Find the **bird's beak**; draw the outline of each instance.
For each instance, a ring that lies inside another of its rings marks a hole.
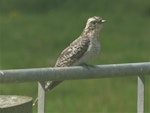
[[[105,23],[107,21],[105,20],[101,20],[102,23]]]

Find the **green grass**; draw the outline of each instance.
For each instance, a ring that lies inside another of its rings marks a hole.
[[[80,35],[85,25],[87,18],[98,14],[108,21],[104,26],[100,35],[101,45],[101,54],[95,59],[94,59],[88,63],[95,65],[102,64],[137,62],[146,62],[150,61],[150,48],[149,44],[150,40],[150,31],[149,33],[150,25],[150,14],[146,12],[148,8],[148,3],[138,0],[126,1],[122,1],[114,3],[110,3],[109,1],[96,1],[89,5],[90,1],[87,0],[87,5],[81,7],[86,1],[74,3],[73,1],[67,2],[61,8],[50,10],[43,14],[27,13],[23,13],[18,10],[11,10],[9,13],[0,15],[0,36],[1,34],[0,43],[0,68],[3,69],[24,68],[47,67],[54,66],[55,63],[61,51],[71,42]],[[51,92],[47,93],[46,98],[46,113],[50,112],[55,113],[77,112],[80,113],[118,113],[136,113],[136,95],[137,90],[136,77],[125,77],[123,78],[112,78],[95,80],[88,80],[66,81]],[[0,94],[14,94],[31,96],[35,98],[37,94],[37,84],[35,83],[14,83],[0,84]],[[150,113],[149,105],[150,101],[149,81],[149,77],[145,77],[146,81],[146,98],[145,109],[146,113]],[[36,108],[34,108],[34,112],[36,113]]]

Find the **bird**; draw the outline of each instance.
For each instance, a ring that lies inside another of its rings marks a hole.
[[[88,19],[85,27],[83,31],[79,37],[70,44],[67,48],[62,51],[56,62],[55,67],[62,67],[79,66],[86,65],[87,62],[99,54],[100,50],[100,46],[99,35],[103,25],[106,21],[107,20],[101,19],[103,18],[97,16],[93,16]],[[47,81],[45,84],[45,91],[51,90],[63,81]],[[37,103],[38,99],[37,97],[33,104],[34,106]]]

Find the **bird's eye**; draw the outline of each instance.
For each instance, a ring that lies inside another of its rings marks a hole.
[[[91,23],[96,24],[96,22],[94,21]]]

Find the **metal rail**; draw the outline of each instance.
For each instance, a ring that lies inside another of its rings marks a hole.
[[[22,82],[39,81],[58,80],[66,80],[85,79],[101,78],[120,77],[133,76],[137,76],[138,80],[137,91],[137,113],[144,113],[144,79],[143,75],[150,75],[150,62],[143,62],[141,63],[135,63],[117,64],[101,65],[93,66],[89,66],[83,67],[85,66],[64,67],[44,68],[24,69],[20,69],[4,70],[0,70],[0,83],[13,82]],[[44,113],[45,93],[42,82],[39,82],[38,89],[38,96],[39,100],[38,105],[38,113]]]
[[[4,70],[0,70],[0,83],[9,82],[21,82],[38,81],[57,80],[67,80],[84,79],[101,78],[118,77],[129,76],[146,75],[150,75],[150,62],[144,63],[135,63],[117,64],[102,65],[92,66],[84,66],[66,67],[61,67],[47,68],[43,68],[25,69],[20,69]]]

